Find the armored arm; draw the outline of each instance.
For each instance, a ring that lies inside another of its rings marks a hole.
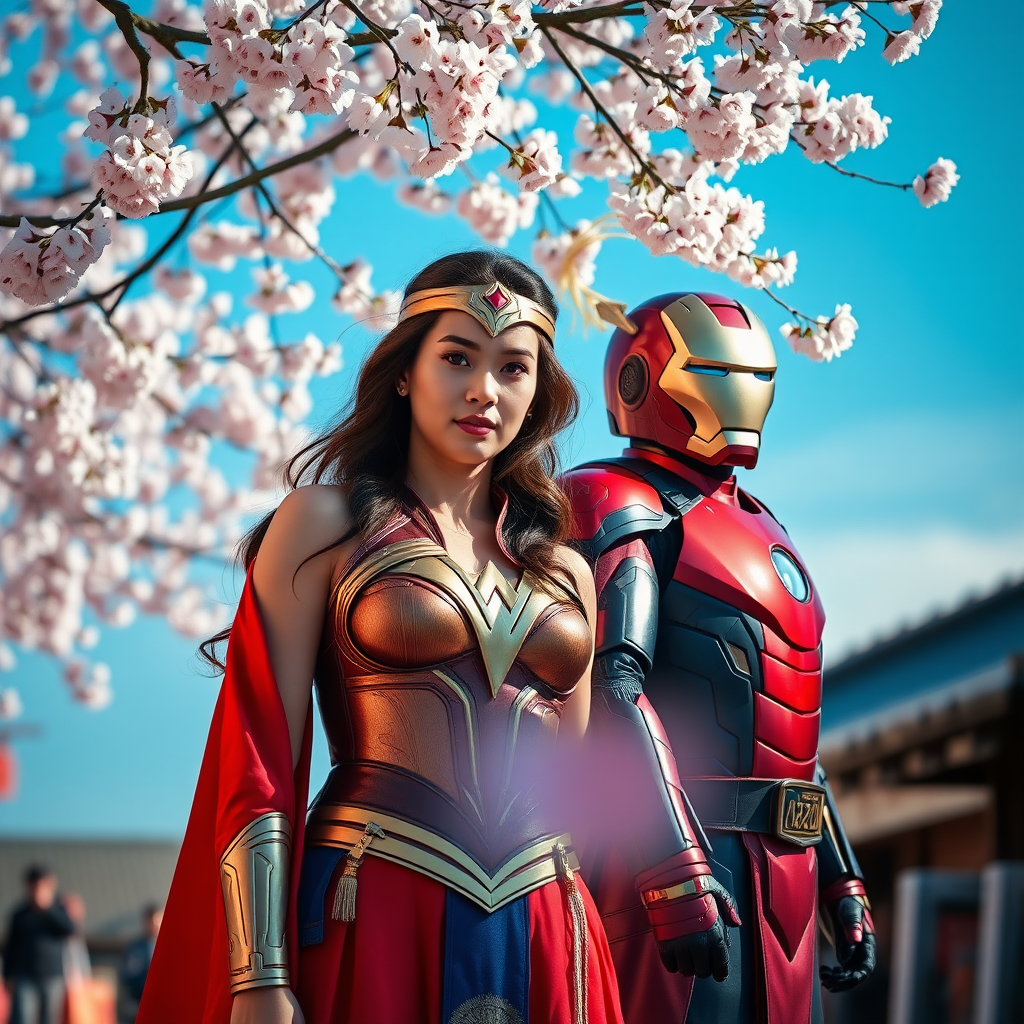
[[[724,979],[728,972],[728,947],[722,915],[733,926],[739,923],[731,896],[713,878],[706,857],[707,842],[683,791],[671,745],[656,711],[643,693],[643,678],[652,666],[657,627],[658,582],[649,551],[637,538],[612,547],[598,558],[595,574],[598,582],[598,618],[593,695],[592,728],[614,782],[605,789],[619,794],[613,814],[624,828],[618,842],[649,916],[664,964],[670,970]]]
[[[617,760],[627,759],[630,803],[628,818],[634,824],[632,849],[623,850],[636,875],[686,850],[695,850],[694,857],[701,856],[701,839],[706,843],[683,792],[671,746],[660,719],[643,692],[643,679],[652,666],[657,629],[659,583],[649,551],[640,539],[630,539],[601,554],[594,569],[598,587],[598,618],[592,700],[596,734],[613,748]]]
[[[723,917],[733,926],[739,923],[731,896],[713,879],[705,851],[710,848],[684,793],[669,740],[656,711],[643,693],[643,681],[653,664],[659,605],[659,580],[652,557],[643,536],[672,524],[674,517],[664,510],[657,491],[631,474],[599,469],[573,472],[566,484],[576,512],[577,535],[594,566],[598,609],[590,736],[599,753],[603,793],[608,799],[609,819],[618,824],[614,840],[635,879],[667,969],[722,979],[728,974],[728,948]]]
[[[286,986],[290,983],[287,959],[286,931],[291,832],[287,817],[278,811],[260,816],[240,831],[220,859],[220,871],[229,941],[230,986],[232,994],[248,989],[270,986]]]
[[[821,967],[821,981],[831,991],[841,991],[854,987],[867,977],[874,968],[876,956],[874,928],[861,869],[844,830],[826,774],[819,764],[816,769],[815,782],[825,789],[822,838],[817,847],[819,894],[822,926],[832,942],[839,964],[837,968]]]

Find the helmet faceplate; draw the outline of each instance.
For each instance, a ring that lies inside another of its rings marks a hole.
[[[628,316],[639,329],[633,334],[617,329],[610,342],[605,365],[605,395],[614,434],[646,440],[712,465],[726,464],[753,467],[757,459],[763,425],[774,395],[775,352],[764,325],[749,308],[727,298],[711,294],[675,293],[651,299]]]

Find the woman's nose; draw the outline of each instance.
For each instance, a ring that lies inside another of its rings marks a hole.
[[[495,404],[498,399],[498,383],[494,376],[489,371],[477,376],[475,376],[467,393],[467,399],[472,402],[477,402],[483,404]]]

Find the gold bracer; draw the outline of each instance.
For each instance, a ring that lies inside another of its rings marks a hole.
[[[640,893],[641,901],[645,908],[662,901],[675,899],[685,896],[698,895],[708,891],[710,887],[711,875],[699,875],[681,883],[665,888],[647,890]]]
[[[290,985],[286,945],[286,929],[291,841],[290,825],[286,816],[278,811],[259,816],[237,835],[221,858],[220,869],[229,939],[230,983],[232,994],[252,987]]]
[[[499,281],[484,285],[454,286],[419,290],[406,295],[400,311],[399,321],[422,313],[445,310],[459,310],[470,314],[482,324],[493,338],[508,327],[518,323],[527,323],[533,326],[550,341],[554,341],[555,323],[549,312],[536,302],[505,287]]]

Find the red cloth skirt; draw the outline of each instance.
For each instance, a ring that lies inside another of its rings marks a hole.
[[[359,867],[356,921],[349,923],[333,920],[329,912],[337,879],[345,863],[342,859],[328,888],[323,943],[300,948],[295,988],[307,1024],[441,1024],[444,969],[446,889],[444,885],[415,871],[368,855]],[[529,1024],[573,1024],[573,955],[571,914],[563,884],[554,880],[528,895],[530,933]],[[608,944],[591,896],[577,874],[588,922],[588,963],[587,996],[589,1024],[622,1024],[619,995]]]

